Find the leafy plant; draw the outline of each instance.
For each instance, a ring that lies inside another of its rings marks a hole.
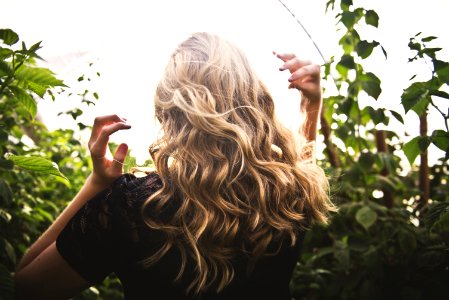
[[[339,43],[343,52],[340,57],[332,57],[324,66],[326,79],[335,83],[339,94],[329,96],[324,100],[325,106],[321,120],[321,128],[326,146],[327,159],[320,162],[328,171],[332,179],[333,197],[340,207],[339,213],[333,216],[331,223],[328,227],[315,227],[307,233],[302,253],[291,283],[294,299],[440,299],[449,294],[449,248],[447,234],[449,227],[448,202],[448,115],[433,102],[435,97],[449,99],[447,92],[449,63],[436,57],[441,48],[426,47],[428,43],[436,39],[433,35],[419,39],[419,34],[410,39],[409,48],[416,53],[409,61],[430,60],[432,67],[429,81],[411,83],[405,90],[400,100],[405,112],[413,111],[420,116],[420,135],[405,143],[395,132],[382,129],[389,125],[389,119],[394,118],[404,125],[404,120],[400,112],[360,105],[360,99],[368,97],[376,101],[382,92],[381,79],[361,65],[378,49],[387,59],[387,52],[378,41],[370,41],[361,37],[357,29],[363,26],[378,27],[379,17],[375,11],[360,7],[354,7],[352,0],[341,0],[336,15],[337,22],[343,29]],[[428,136],[426,118],[429,107],[436,109],[442,117],[446,130],[436,130]],[[427,147],[432,144],[445,152],[437,164],[429,166],[427,160]],[[407,172],[402,166],[400,152],[404,153],[412,168]],[[337,11],[336,1],[329,0],[326,7]],[[414,164],[417,156],[421,156],[419,167]]]

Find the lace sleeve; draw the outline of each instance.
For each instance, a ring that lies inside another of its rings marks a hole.
[[[128,225],[134,221],[132,215],[137,216],[139,211],[135,204],[128,199],[130,189],[134,189],[142,182],[141,178],[137,178],[129,174],[125,174],[119,178],[108,188],[102,191],[84,205],[69,222],[57,238],[56,243],[57,249],[61,255],[73,269],[89,282],[94,283],[100,282],[108,275],[116,269],[117,265],[121,260],[122,250],[122,245],[127,237],[123,237],[124,228],[131,227]]]

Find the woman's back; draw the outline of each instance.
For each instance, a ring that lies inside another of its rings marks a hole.
[[[155,172],[139,179],[129,174],[124,175],[115,181],[110,188],[97,195],[84,209],[79,211],[57,239],[58,250],[67,262],[84,277],[93,282],[98,282],[113,271],[122,283],[126,299],[147,299],[150,294],[152,299],[196,299],[200,297],[204,299],[290,299],[289,282],[292,271],[298,258],[302,237],[298,238],[293,248],[289,243],[272,242],[269,248],[276,254],[260,258],[250,269],[250,258],[243,251],[232,257],[232,265],[235,272],[232,281],[220,293],[216,292],[217,286],[212,285],[198,295],[186,294],[186,290],[196,274],[194,261],[188,260],[184,274],[176,281],[181,263],[181,254],[177,247],[173,247],[158,261],[150,267],[144,267],[141,262],[156,252],[163,246],[165,239],[164,234],[159,231],[148,228],[143,221],[140,214],[141,207],[145,199],[161,188],[162,184],[159,177]],[[170,218],[174,210],[169,208],[160,218]],[[235,247],[241,246],[236,240]]]

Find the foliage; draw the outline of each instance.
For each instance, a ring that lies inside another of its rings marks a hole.
[[[327,159],[321,162],[331,175],[334,201],[341,207],[327,227],[316,226],[306,234],[304,247],[291,283],[294,299],[440,299],[449,294],[447,283],[449,279],[449,207],[447,182],[449,178],[448,155],[449,146],[448,117],[435,103],[435,97],[449,99],[447,92],[449,64],[436,56],[440,48],[427,47],[428,43],[437,38],[432,36],[419,39],[420,33],[410,39],[409,48],[416,53],[409,61],[430,60],[432,67],[429,81],[413,82],[404,91],[400,101],[405,112],[414,111],[420,118],[420,135],[413,137],[406,143],[392,130],[385,130],[393,118],[406,126],[402,113],[372,106],[361,106],[362,100],[369,98],[375,103],[382,92],[381,81],[375,74],[363,68],[362,63],[378,49],[387,59],[387,52],[378,41],[365,40],[358,34],[362,26],[378,27],[379,17],[375,11],[353,6],[352,0],[342,0],[336,15],[337,22],[344,29],[339,43],[343,52],[340,57],[333,57],[324,65],[325,78],[334,82],[339,94],[329,96],[324,100],[325,108],[321,121],[321,129],[325,139]],[[426,118],[430,106],[441,115],[445,130],[437,129],[428,136]],[[444,152],[443,157],[433,166],[427,166],[427,148],[432,144]],[[405,169],[401,157],[401,152],[407,157],[412,169]],[[327,8],[338,9],[334,0],[327,2]],[[417,155],[421,157],[419,166],[413,165]]]
[[[0,298],[5,300],[14,298],[12,273],[24,252],[56,218],[81,187],[91,168],[85,145],[81,144],[77,134],[88,126],[79,122],[75,126],[78,130],[68,129],[48,130],[42,122],[37,110],[37,101],[55,100],[56,96],[60,93],[69,98],[73,92],[66,96],[65,91],[56,88],[66,88],[65,84],[54,75],[50,70],[36,66],[36,59],[41,59],[37,52],[40,48],[40,41],[28,48],[23,41],[18,49],[19,36],[11,29],[0,29],[0,208]],[[97,294],[106,299],[122,299],[122,291],[117,279],[111,277],[101,286],[87,290],[76,299],[98,299]],[[74,121],[82,114],[81,106],[95,104],[99,94],[85,91],[73,95],[81,101],[76,109],[60,113],[72,116]]]

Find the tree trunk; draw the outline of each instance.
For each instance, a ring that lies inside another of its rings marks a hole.
[[[324,115],[325,107],[323,107],[321,113],[320,117],[321,129],[322,132],[324,137],[324,141],[326,148],[325,150],[328,156],[329,160],[330,163],[333,168],[339,168],[340,166],[340,162],[334,145],[331,140],[331,129]]]
[[[421,197],[418,203],[418,209],[420,209],[427,205],[428,201],[429,201],[430,191],[429,169],[428,162],[428,153],[427,149],[420,154],[419,180],[419,186],[421,193]],[[423,138],[427,137],[427,112],[424,112],[420,117],[420,136]]]
[[[388,150],[386,142],[386,134],[384,130],[376,130],[375,135],[376,142],[376,146],[378,153],[386,153],[389,151]],[[394,200],[392,192],[385,188],[382,188],[384,203],[384,205],[388,208],[392,208],[394,205]],[[388,168],[384,167],[381,171],[380,174],[381,176],[388,177],[390,174]]]

